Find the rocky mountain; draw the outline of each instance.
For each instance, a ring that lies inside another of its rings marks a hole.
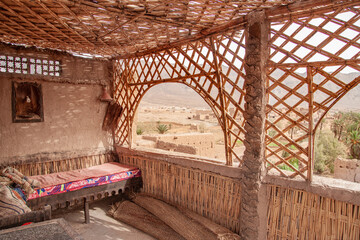
[[[194,90],[183,84],[177,83],[163,83],[165,84],[160,84],[153,87],[146,93],[142,100],[141,104],[146,105],[153,104],[167,106],[187,107],[192,108],[208,108],[207,104],[200,95],[197,94]]]
[[[195,108],[208,108],[208,106],[204,100],[195,91],[183,84],[177,83],[165,83],[154,86],[146,93],[141,103],[143,105],[153,104],[165,106],[173,106]],[[360,110],[360,84],[351,90],[334,106],[333,110]],[[359,73],[355,73],[341,74],[341,73],[336,76],[346,83],[351,81],[360,75]],[[298,82],[295,80],[290,78],[284,81],[284,84],[291,88],[295,87]],[[327,83],[325,88],[335,91],[339,89],[338,85]],[[278,96],[288,93],[281,88],[277,88],[273,92]],[[314,78],[314,83],[319,83],[322,79],[319,75]],[[325,98],[324,94],[318,93],[316,97],[318,99]],[[278,77],[275,75],[281,73],[275,73],[274,77]],[[305,74],[302,74],[305,78]]]

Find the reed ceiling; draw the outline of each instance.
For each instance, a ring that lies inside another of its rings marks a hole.
[[[157,0],[35,0],[0,0],[0,42],[51,49],[93,56],[101,58],[122,58],[152,52],[185,42],[196,40],[211,34],[244,24],[246,20],[246,15],[254,10],[268,9],[271,15],[281,17],[287,16],[292,8],[298,12],[305,10],[300,6],[304,5],[314,10],[320,7],[330,7],[335,4],[349,1],[306,1],[284,0],[244,0],[240,1],[230,0],[177,0],[173,1]]]

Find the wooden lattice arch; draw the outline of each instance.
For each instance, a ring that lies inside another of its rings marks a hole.
[[[116,97],[119,104],[124,104],[124,109],[126,109],[126,113],[123,117],[123,122],[116,131],[118,144],[130,144],[131,134],[128,126],[132,126],[135,111],[142,97],[148,89],[157,84],[168,82],[177,82],[182,83],[188,86],[198,93],[210,106],[218,120],[225,134],[226,151],[228,156],[228,160],[227,164],[232,164],[232,159],[235,158],[241,161],[240,157],[232,150],[237,140],[243,140],[244,136],[242,112],[243,112],[243,101],[244,96],[243,85],[244,81],[242,68],[235,67],[234,63],[243,64],[243,57],[240,52],[244,53],[244,45],[243,47],[244,36],[243,31],[240,30],[222,35],[216,38],[211,38],[182,46],[159,53],[131,59],[117,61],[114,70],[116,82],[115,81]],[[226,50],[232,44],[237,47],[233,50]],[[230,108],[236,110],[231,112],[225,110]],[[130,123],[125,123],[128,118]],[[230,91],[223,91],[228,88]],[[225,58],[225,55],[230,57]]]
[[[340,75],[349,72],[359,73],[360,40],[360,15],[358,6],[351,4],[332,10],[327,9],[314,14],[305,16],[301,14],[285,20],[276,16],[270,17],[269,56],[267,71],[266,144],[265,162],[268,170],[275,169],[283,175],[291,177],[300,176],[306,179],[311,179],[314,154],[314,134],[321,120],[336,102],[359,83],[360,77],[354,77],[350,82],[344,82]],[[246,95],[244,90],[245,76],[244,64],[246,32],[241,26],[234,30],[158,52],[115,61],[114,66],[115,92],[116,100],[126,109],[116,133],[116,142],[121,145],[131,145],[131,128],[137,106],[145,92],[154,85],[166,82],[179,82],[191,87],[210,105],[224,132],[226,159],[226,163],[231,166],[234,160],[243,161],[233,150],[238,140],[244,141],[244,99]],[[295,167],[290,163],[293,158],[299,159],[299,168]],[[282,170],[280,166],[284,164],[291,168],[291,172]],[[295,138],[293,132],[297,132]]]

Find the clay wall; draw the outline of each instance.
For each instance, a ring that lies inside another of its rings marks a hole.
[[[198,148],[191,146],[184,145],[180,144],[177,144],[169,142],[161,141],[160,140],[156,142],[156,148],[165,150],[170,151],[185,153],[189,154],[198,155],[199,155],[199,151]]]
[[[142,136],[142,139],[148,140],[156,142],[156,148],[170,151],[186,153],[190,154],[199,155],[206,157],[214,157],[215,153],[215,140],[213,134],[209,133],[188,133],[184,134],[166,134],[162,135]]]
[[[185,134],[172,134],[160,135],[158,138],[159,141],[171,143],[178,145],[174,151],[187,153],[204,156],[205,157],[213,157],[215,153],[215,141],[213,135],[209,133],[189,133]],[[191,151],[188,147],[192,147]]]
[[[337,178],[349,181],[356,182],[360,183],[360,160],[354,159],[349,159],[337,158],[334,163],[334,178]]]
[[[75,57],[62,53],[36,50],[0,45],[0,56],[6,55],[56,60],[61,62],[61,76],[45,76],[38,74],[21,74],[0,72],[0,107],[1,111],[0,118],[0,163],[19,161],[26,161],[30,159],[49,160],[57,158],[61,159],[102,153],[112,149],[112,136],[102,130],[102,124],[106,110],[107,104],[98,100],[103,84],[108,84],[110,80],[109,62],[99,61]],[[44,120],[40,122],[22,123],[12,123],[12,81],[21,82],[35,82],[41,84]]]
[[[42,80],[54,82],[63,82],[79,84],[97,84],[108,85],[112,78],[112,66],[111,62],[77,57],[61,52],[46,50],[40,50],[33,48],[16,47],[3,44],[0,44],[0,56],[9,56],[26,57],[29,62],[30,58],[45,60],[55,60],[60,62],[61,66],[61,72],[60,76],[55,76],[36,74],[20,74],[4,72],[0,72],[1,76],[10,79],[18,79],[35,80],[37,81]]]

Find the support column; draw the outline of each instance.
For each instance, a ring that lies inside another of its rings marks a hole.
[[[246,131],[244,144],[246,148],[244,153],[242,169],[243,170],[242,195],[241,209],[240,232],[242,239],[266,239],[266,205],[266,190],[261,187],[261,180],[265,173],[265,119],[266,97],[265,93],[266,89],[266,66],[269,54],[268,46],[269,28],[269,22],[266,18],[264,10],[258,12],[254,12],[248,15],[248,23],[245,30],[246,38],[245,69],[246,73],[245,80],[245,88],[246,92],[245,99],[245,110],[244,114]]]

